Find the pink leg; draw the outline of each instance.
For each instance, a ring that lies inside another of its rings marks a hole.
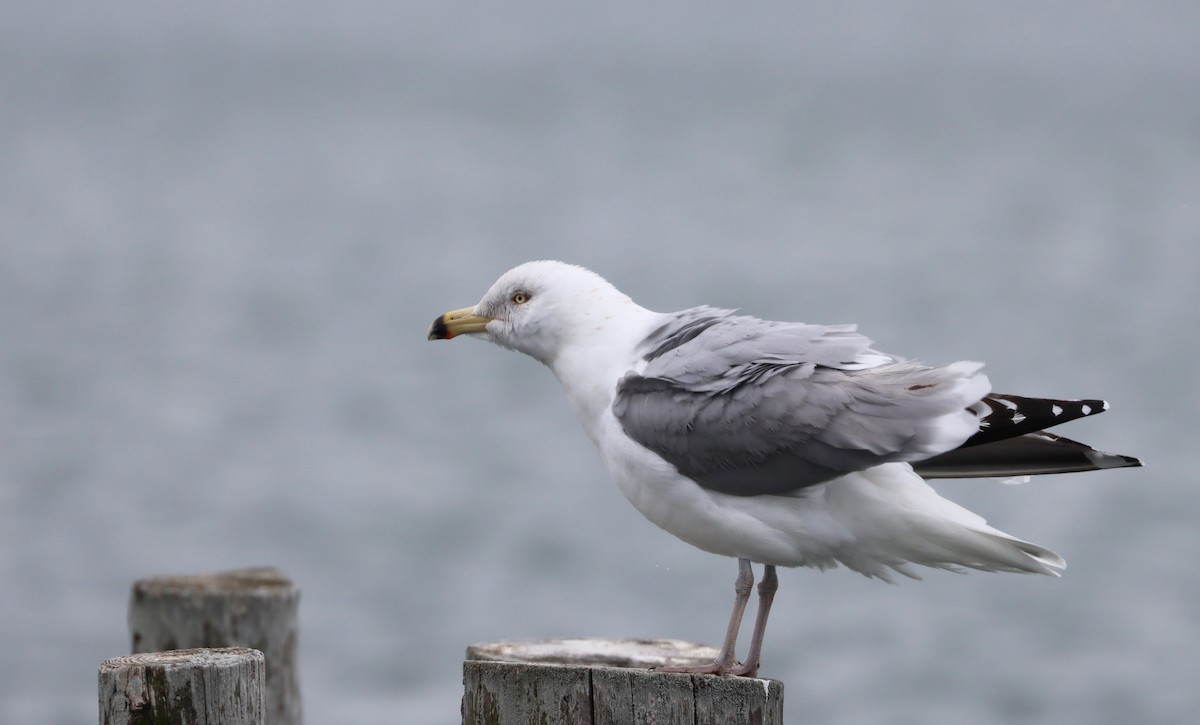
[[[734,675],[756,677],[760,664],[762,645],[769,613],[778,584],[775,567],[771,565],[765,565],[763,578],[758,587],[759,599],[759,605],[752,636],[750,648],[745,662],[739,667],[731,671]]]
[[[749,559],[740,558],[738,562],[739,566],[739,573],[735,583],[735,602],[723,644],[716,660],[706,665],[656,668],[661,671],[715,674],[723,674],[733,671],[737,663],[735,651],[737,638],[744,612],[753,588],[754,578]],[[774,577],[773,566],[770,574]],[[760,604],[760,617],[762,612]]]

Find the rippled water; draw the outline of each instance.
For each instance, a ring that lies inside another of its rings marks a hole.
[[[309,723],[456,722],[463,647],[487,639],[589,635],[719,639],[736,567],[691,549],[644,522],[613,487],[550,375],[531,361],[474,342],[425,343],[425,326],[438,312],[474,303],[498,273],[527,258],[554,257],[591,266],[652,309],[716,303],[770,318],[859,323],[882,349],[935,362],[982,358],[998,389],[1029,394],[1109,397],[1113,412],[1072,426],[1069,435],[1147,459],[1147,469],[1043,479],[1022,487],[947,481],[938,487],[1005,530],[1058,550],[1072,563],[1064,579],[931,572],[924,582],[889,586],[847,573],[785,572],[768,636],[764,674],[786,682],[788,722],[1174,723],[1195,714],[1194,662],[1200,639],[1195,431],[1200,189],[1200,55],[1193,42],[1200,15],[1191,4],[859,4],[696,8],[689,4],[394,4],[65,2],[0,9],[0,721],[74,724],[95,719],[95,666],[126,651],[125,606],[129,585],[140,576],[273,563],[302,586],[302,675]]]

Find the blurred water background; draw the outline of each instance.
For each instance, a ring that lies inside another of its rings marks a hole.
[[[426,343],[425,328],[437,313],[474,303],[499,273],[528,258],[559,258],[593,267],[646,306],[667,311],[707,302],[774,319],[858,323],[884,350],[935,362],[982,358],[998,390],[1036,395],[1107,396],[1114,410],[1062,432],[1149,461],[1146,469],[1045,478],[1021,487],[946,481],[938,488],[1006,530],[1057,550],[1072,563],[1063,579],[933,572],[893,587],[845,572],[785,571],[767,639],[764,674],[786,681],[788,722],[1174,723],[1195,717],[1200,629],[1200,494],[1195,480],[1200,233],[1200,6],[1187,2],[830,3],[264,2],[11,1],[0,8],[0,723],[94,723],[96,665],[127,650],[125,600],[136,577],[266,564],[282,566],[302,587],[302,679],[308,723],[456,723],[463,648],[476,640],[580,635],[719,639],[731,596],[735,564],[691,549],[648,524],[619,496],[549,373],[528,359],[474,342]]]

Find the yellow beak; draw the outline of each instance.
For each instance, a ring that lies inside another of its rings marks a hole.
[[[473,314],[475,307],[469,307],[448,312],[436,318],[429,328],[428,335],[428,340],[451,339],[458,335],[468,333],[476,333],[484,331],[486,326],[493,318]]]

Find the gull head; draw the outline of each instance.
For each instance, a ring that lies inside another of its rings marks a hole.
[[[619,315],[621,310],[638,309],[632,301],[600,276],[582,267],[555,261],[535,261],[520,265],[503,274],[476,305],[448,312],[435,319],[429,329],[428,340],[448,339],[468,334],[526,354],[550,366],[564,347],[588,335],[596,337],[609,326],[605,322]]]

